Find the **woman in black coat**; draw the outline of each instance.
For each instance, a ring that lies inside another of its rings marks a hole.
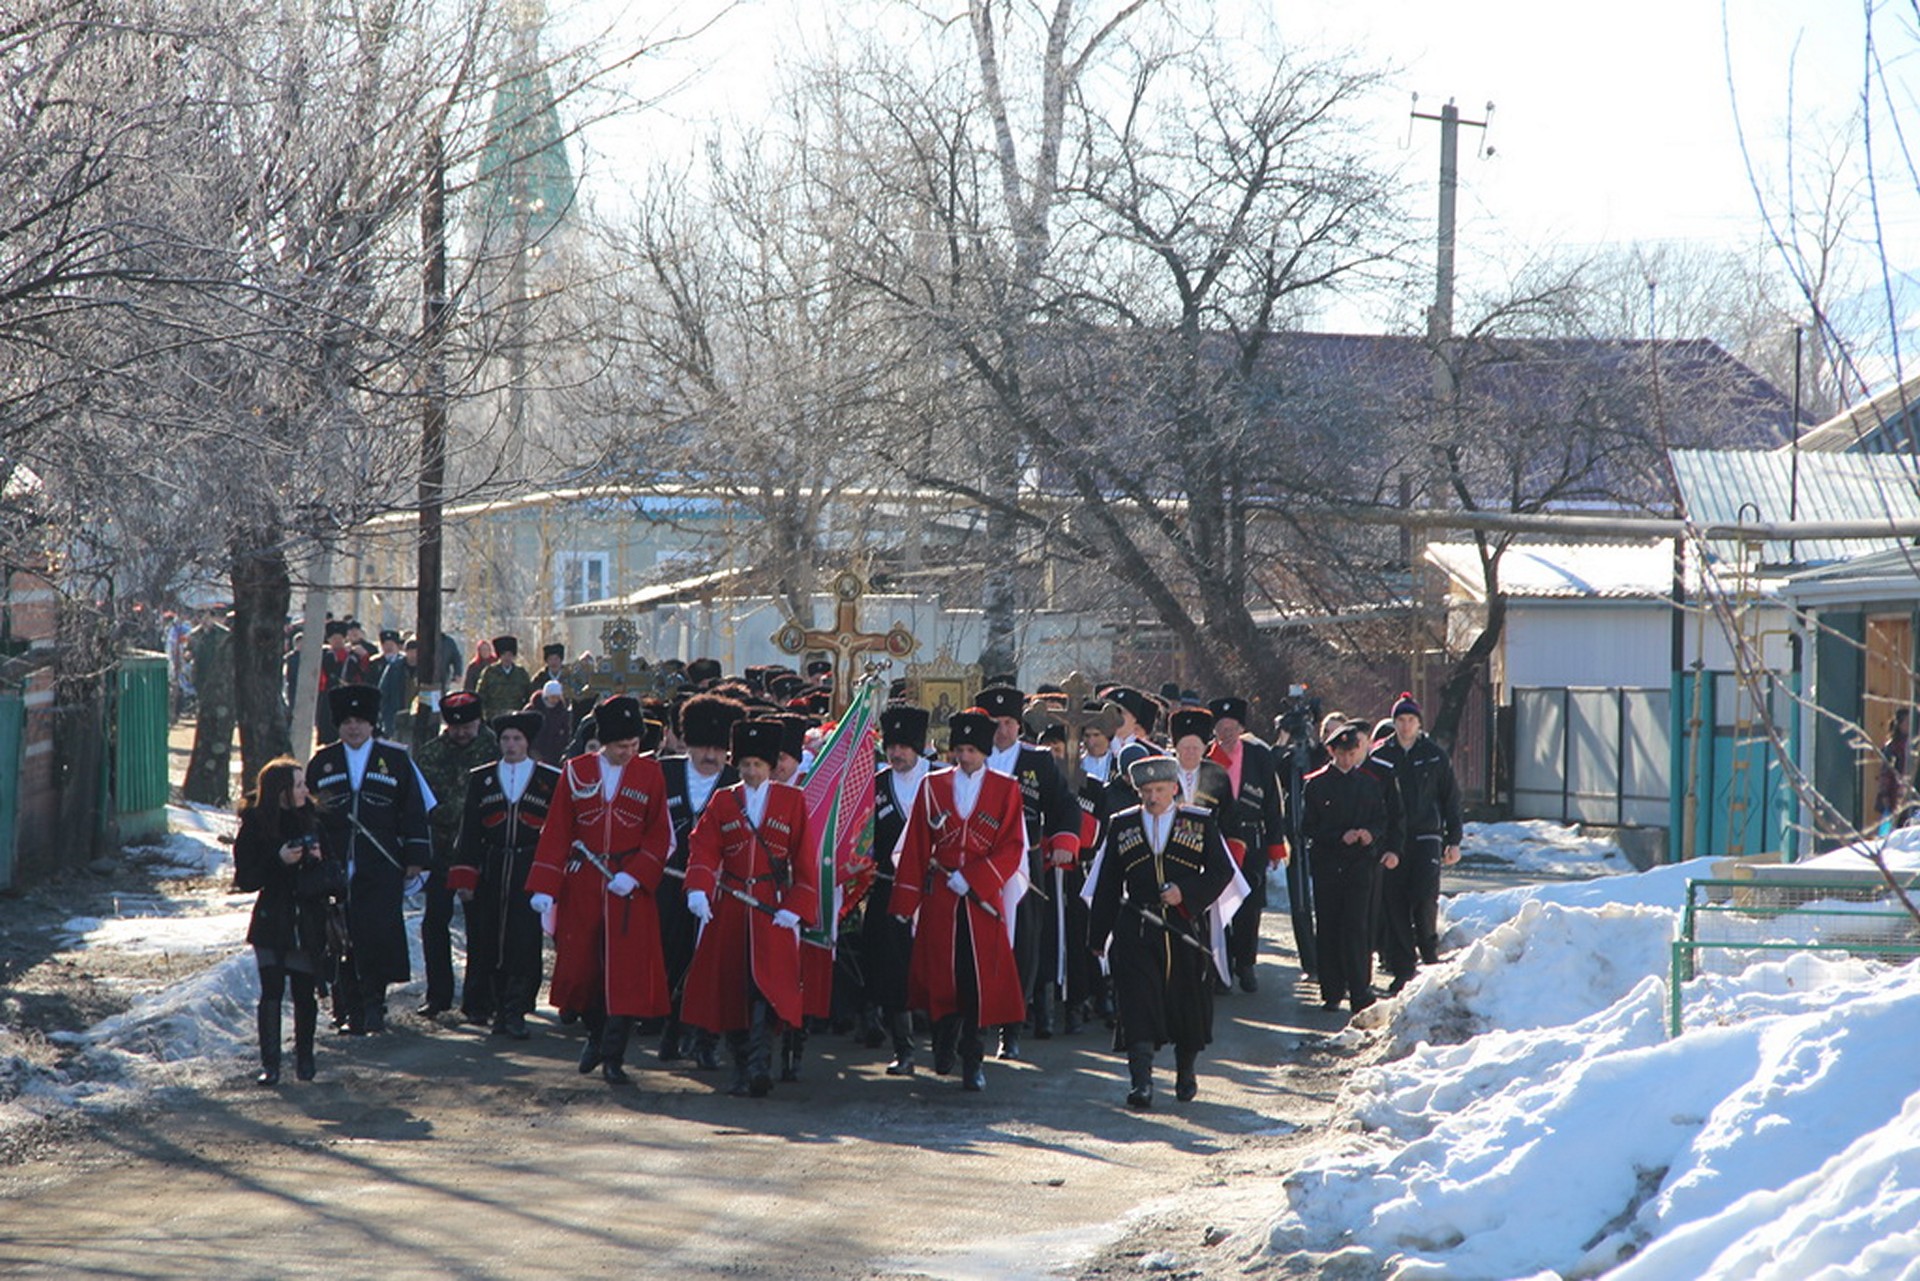
[[[290,983],[294,1006],[296,1078],[311,1081],[315,1075],[314,1042],[317,1019],[317,986],[326,980],[330,963],[328,926],[332,902],[345,891],[346,869],[325,856],[314,835],[315,810],[301,767],[291,757],[280,757],[262,767],[254,790],[242,802],[234,852],[236,890],[258,892],[247,936],[254,950],[262,987],[257,1013],[262,1068],[256,1079],[262,1085],[276,1085],[280,1077],[283,994]]]

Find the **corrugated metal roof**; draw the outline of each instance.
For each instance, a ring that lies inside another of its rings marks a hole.
[[[1792,515],[1810,521],[1920,518],[1914,460],[1901,456],[1803,451],[1798,458],[1798,499],[1793,499],[1793,457],[1776,451],[1671,450],[1670,454],[1687,518],[1700,523],[1737,523],[1742,520],[1785,521]],[[1899,538],[1884,539],[1771,541],[1761,545],[1761,566],[1810,565],[1830,563],[1899,546]],[[1738,559],[1741,549],[1729,542],[1712,548],[1716,558],[1730,563]]]
[[[1866,401],[1850,406],[1823,423],[1803,433],[1798,442],[1800,450],[1812,452],[1849,452],[1865,446],[1875,452],[1887,452],[1874,439],[1886,429],[1914,416],[1920,405],[1920,374],[1892,386]],[[1911,426],[1893,433],[1897,442],[1913,435]],[[1795,447],[1791,442],[1777,452],[1789,453]]]
[[[1673,542],[1664,539],[1626,544],[1532,544],[1512,546],[1500,560],[1500,584],[1508,597],[1516,599],[1666,599],[1672,594]],[[1484,596],[1482,572],[1476,548],[1467,543],[1433,543],[1426,548],[1426,560],[1445,571],[1459,589],[1478,600]]]

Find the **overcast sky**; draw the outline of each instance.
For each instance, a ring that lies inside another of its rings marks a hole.
[[[1693,240],[1746,248],[1765,233],[1736,128],[1738,119],[1764,183],[1775,184],[1784,165],[1789,84],[1794,88],[1793,116],[1803,124],[1838,125],[1859,108],[1866,25],[1861,0],[1726,0],[1657,0],[1616,0],[1600,6],[1541,0],[1221,0],[1216,12],[1252,32],[1270,26],[1284,47],[1353,50],[1364,60],[1396,69],[1369,109],[1380,156],[1404,167],[1415,210],[1431,224],[1438,160],[1438,126],[1408,121],[1414,93],[1422,111],[1435,111],[1451,96],[1471,120],[1495,103],[1489,131],[1463,130],[1459,219],[1462,280],[1502,278],[1502,265],[1522,257],[1624,243]],[[866,6],[829,0],[747,0],[677,57],[686,82],[663,107],[674,124],[647,126],[644,141],[601,135],[595,168],[631,182],[642,156],[687,152],[730,120],[765,118],[784,59],[824,44],[835,21]],[[1920,47],[1909,27],[1895,30],[1904,6],[1883,6],[1879,36],[1889,78],[1920,148],[1920,67],[1908,60]],[[1906,173],[1885,208],[1884,233],[1898,257],[1920,241],[1914,178]],[[1874,103],[1887,175],[1898,173],[1884,101]]]

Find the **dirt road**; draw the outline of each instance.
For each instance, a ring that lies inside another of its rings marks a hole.
[[[575,1072],[579,1035],[541,1012],[533,1041],[518,1043],[404,1014],[386,1037],[322,1039],[319,1082],[259,1089],[243,1063],[220,1089],[176,1096],[148,1115],[122,1116],[0,1172],[0,1274],[11,1276],[575,1276],[1000,1277],[1105,1269],[1160,1240],[1185,1240],[1205,1266],[1204,1224],[1158,1223],[1140,1247],[1118,1242],[1130,1211],[1230,1176],[1237,1149],[1316,1122],[1328,1108],[1341,1066],[1323,1043],[1341,1020],[1295,995],[1290,957],[1264,965],[1262,992],[1221,998],[1217,1043],[1203,1060],[1200,1099],[1174,1104],[1167,1070],[1155,1111],[1131,1114],[1122,1106],[1124,1066],[1099,1028],[1027,1044],[1025,1062],[989,1062],[987,1092],[967,1095],[951,1077],[886,1078],[884,1053],[826,1033],[812,1038],[804,1081],[758,1101],[726,1098],[716,1077],[638,1054],[637,1088],[617,1090]],[[1268,916],[1270,942],[1277,951],[1285,917]]]

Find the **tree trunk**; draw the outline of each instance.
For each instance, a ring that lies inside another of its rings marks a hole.
[[[1443,749],[1450,752],[1457,737],[1473,687],[1498,645],[1503,632],[1507,601],[1504,594],[1496,591],[1489,597],[1486,624],[1465,653],[1455,660],[1441,689],[1439,704],[1430,727],[1430,734]]]
[[[232,541],[230,570],[235,610],[232,631],[235,704],[242,745],[244,778],[252,780],[269,760],[291,752],[290,735],[284,688],[285,626],[291,603],[291,576],[277,528],[242,530]]]

